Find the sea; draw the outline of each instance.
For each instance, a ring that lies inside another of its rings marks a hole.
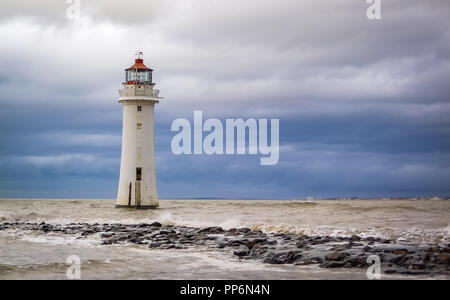
[[[164,225],[202,227],[219,226],[225,229],[246,227],[264,232],[285,233],[295,233],[301,235],[373,237],[424,244],[437,244],[448,245],[450,241],[450,199],[436,197],[432,198],[304,200],[278,200],[174,199],[160,200],[160,207],[154,210],[114,209],[115,200],[99,199],[86,200],[70,199],[0,199],[0,222],[45,222],[49,224],[90,223],[110,223],[133,224],[159,222]],[[68,257],[75,256],[80,258],[80,279],[124,279],[128,280],[151,279],[225,279],[230,280],[265,279],[367,279],[366,269],[323,269],[316,265],[301,266],[293,265],[270,265],[260,261],[242,260],[232,254],[231,249],[209,249],[200,247],[192,249],[150,249],[146,246],[130,244],[103,245],[99,235],[85,237],[16,229],[0,230],[0,279],[67,279]],[[427,279],[426,275],[383,275],[383,279]],[[444,275],[432,279],[450,279]]]

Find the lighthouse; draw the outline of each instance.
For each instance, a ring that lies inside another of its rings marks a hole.
[[[158,207],[159,204],[157,192],[154,151],[154,110],[155,104],[159,103],[159,90],[155,89],[155,84],[152,80],[152,74],[153,70],[145,65],[142,58],[143,52],[138,52],[135,60],[135,64],[125,70],[125,81],[123,84],[123,89],[119,90],[119,101],[123,106],[122,148],[121,157],[120,174],[117,199],[116,204],[116,208],[126,208],[149,209]]]

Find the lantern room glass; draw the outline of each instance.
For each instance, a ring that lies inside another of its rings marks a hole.
[[[130,82],[147,83],[151,83],[152,81],[152,72],[151,70],[131,69],[130,70],[126,70],[126,82]]]

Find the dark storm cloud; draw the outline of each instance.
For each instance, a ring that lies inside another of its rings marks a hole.
[[[127,1],[82,1],[82,17],[76,21],[66,19],[66,2],[45,1],[34,7],[27,1],[14,1],[3,5],[0,14],[0,163],[0,196],[31,197],[114,197],[118,178],[120,155],[121,107],[116,101],[124,69],[132,63],[132,54],[139,48],[144,49],[146,63],[154,69],[154,77],[165,99],[156,107],[156,144],[159,191],[162,197],[241,197],[286,198],[305,197],[449,194],[450,112],[450,28],[447,14],[449,1],[382,1],[382,21],[369,21],[366,17],[366,1],[235,1]],[[202,109],[206,118],[280,118],[280,163],[271,167],[259,167],[259,156],[175,156],[170,151],[170,122],[177,117],[192,119],[196,109]]]

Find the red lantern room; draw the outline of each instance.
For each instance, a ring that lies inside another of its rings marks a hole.
[[[143,63],[143,59],[141,58],[142,52],[138,52],[137,54],[138,56],[139,57],[135,59],[135,64],[129,68],[125,69],[126,83],[129,84],[137,84],[135,83],[144,84],[151,84],[152,82],[152,72],[153,70],[149,68]]]

